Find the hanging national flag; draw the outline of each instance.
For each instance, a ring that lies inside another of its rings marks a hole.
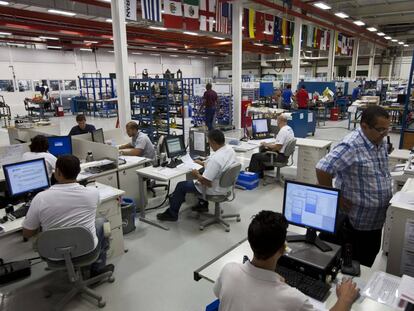
[[[301,46],[302,48],[306,46],[306,45],[308,26],[305,24],[302,25],[302,29]]]
[[[327,32],[327,36],[326,40],[327,42],[326,47],[328,51],[330,48],[330,43],[331,31],[328,30]]]
[[[281,24],[282,32],[281,36],[282,40],[282,44],[284,45],[287,45],[287,30],[288,24],[287,26],[287,21],[286,19],[282,19],[282,26]]]
[[[275,16],[274,19],[274,35],[273,42],[278,45],[282,44],[282,32],[281,34],[282,28],[282,21],[279,17]]]
[[[247,38],[248,36],[249,38],[249,9],[245,8],[243,10],[243,15],[242,22],[243,26],[242,31],[243,36]]]
[[[321,49],[319,50],[326,51],[326,32],[325,30],[321,32],[320,48]]]
[[[249,38],[255,38],[255,33],[254,29],[255,21],[255,11],[253,9],[249,9]]]
[[[274,16],[269,14],[266,14],[265,17],[265,31],[264,29],[265,38],[266,40],[271,42],[273,41],[274,29]]]
[[[314,27],[312,25],[308,25],[307,37],[306,42],[306,46],[311,47],[313,47],[313,35]]]
[[[261,12],[256,12],[256,23],[255,36],[257,40],[264,40],[265,38],[265,33],[264,35],[265,27],[265,14]]]
[[[181,0],[164,0],[164,11],[163,15],[164,21],[164,26],[168,28],[177,28],[182,29],[183,19],[182,4]]]
[[[219,0],[217,1],[216,10],[216,32],[219,32],[227,34],[231,34],[232,10],[232,4],[225,2],[225,0]]]
[[[200,26],[199,23],[199,0],[183,0],[184,17],[185,27],[188,30],[198,30]]]
[[[215,18],[216,0],[200,0],[200,7],[199,11],[200,19],[200,30],[204,31],[208,31],[212,32],[214,28]]]
[[[294,34],[294,26],[295,26],[294,22],[289,22],[289,35],[288,37],[289,43],[287,44],[291,45],[292,49],[290,50],[293,51]]]
[[[321,38],[322,30],[318,28],[317,30],[316,39],[316,48],[319,49],[320,49],[321,45]]]
[[[141,4],[142,16],[143,19],[151,20],[153,21],[160,22],[162,21],[161,6],[162,8],[161,0],[141,0]]]

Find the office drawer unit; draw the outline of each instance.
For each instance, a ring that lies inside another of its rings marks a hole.
[[[118,188],[117,176],[116,171],[96,178],[95,177],[95,181],[102,184],[110,186],[114,188]]]

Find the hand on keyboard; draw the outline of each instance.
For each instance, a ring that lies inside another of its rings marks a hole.
[[[344,278],[342,282],[343,283],[338,284],[336,288],[337,298],[338,296],[338,301],[340,301],[345,304],[349,306],[351,306],[356,299],[358,298],[359,294],[359,290],[360,290],[352,280],[353,279],[346,279]]]

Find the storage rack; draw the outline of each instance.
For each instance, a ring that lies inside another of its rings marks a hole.
[[[216,118],[215,123],[220,127],[226,129],[233,126],[233,99],[231,95],[218,95],[218,104],[216,108]],[[202,126],[205,124],[205,113],[203,108],[202,110],[203,102],[203,97],[199,96],[195,96],[193,99],[193,104],[192,115],[193,123],[195,127]]]
[[[147,79],[130,79],[131,101],[131,119],[138,121],[140,129],[149,136],[152,142],[156,142],[160,135],[184,134],[184,108],[183,87],[183,79],[157,79],[149,78]]]
[[[194,85],[197,84],[201,84],[201,78],[182,78],[183,84],[183,89],[185,94],[187,94],[190,98],[194,96]]]
[[[404,109],[401,128],[400,137],[399,148],[402,149],[404,145],[404,141],[405,139],[409,140],[408,135],[405,138],[406,134],[405,132],[409,127],[408,120],[408,116],[412,113],[414,100],[412,96],[413,79],[414,71],[414,50],[413,52],[412,61],[409,76],[407,91],[407,95],[405,98]]]

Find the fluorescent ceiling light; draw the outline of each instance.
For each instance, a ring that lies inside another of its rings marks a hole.
[[[109,23],[112,23],[113,22],[112,19],[108,18],[105,20],[105,21]]]
[[[409,45],[408,44],[404,44],[404,47],[409,47]]]
[[[198,33],[186,31],[183,32],[183,33],[188,35],[197,36],[198,36]]]
[[[260,46],[264,46],[264,44],[260,43],[253,43],[253,45]]]
[[[342,12],[338,12],[334,14],[337,15],[335,16],[342,18],[347,18],[350,16]]]
[[[283,49],[287,50],[290,50],[290,47],[286,47]]]
[[[186,51],[191,52],[199,52],[196,50],[189,49]]]
[[[314,6],[324,10],[328,10],[332,8],[328,5],[322,2],[318,2],[313,4]]]
[[[84,43],[91,44],[96,44],[99,42],[97,41],[92,41],[84,40]]]
[[[158,47],[154,46],[144,46],[144,48],[148,48],[155,49]]]
[[[39,38],[45,40],[61,40],[59,38],[55,37],[40,36]]]
[[[228,53],[221,52],[220,54],[222,55],[226,55],[227,57]]]
[[[368,27],[367,30],[371,32],[375,32],[378,30],[374,27]]]
[[[167,50],[175,51],[179,50],[176,48],[167,48]]]
[[[359,26],[364,26],[365,24],[365,23],[359,20],[355,21],[354,20],[354,24],[355,24]]]
[[[164,31],[168,29],[164,27],[153,26],[149,26],[150,29],[159,30]]]
[[[305,51],[305,53],[312,53],[312,51]]]
[[[385,36],[384,38],[388,40],[389,40],[393,39],[389,36]]]
[[[213,36],[213,39],[221,40],[225,40],[225,38],[216,36]]]
[[[4,32],[0,32],[0,35],[7,36],[13,35],[11,34],[13,33]]]
[[[111,3],[111,0],[101,0],[102,2]]]
[[[141,55],[144,53],[138,52],[132,52],[132,54],[137,55]]]
[[[80,48],[81,52],[82,51],[92,52],[93,50],[92,49],[84,48]]]
[[[107,52],[111,53],[115,53],[114,52],[113,50],[111,50]]]
[[[8,42],[7,45],[12,46],[21,47],[25,47],[25,44],[13,43]]]
[[[381,32],[377,33],[378,36],[385,36],[385,33]]]
[[[397,42],[399,40],[395,39],[390,40],[393,42]]]
[[[278,46],[270,45],[269,47],[271,48],[278,49],[279,47]]]
[[[4,5],[5,6],[9,5],[9,2],[5,1],[0,1],[0,5]]]
[[[149,54],[152,56],[160,56],[160,54]]]
[[[61,15],[70,16],[71,16],[71,17],[76,15],[76,13],[66,11],[51,9],[49,9],[48,12]]]
[[[47,46],[48,49],[62,49],[62,47],[58,46]]]
[[[201,57],[204,59],[208,59],[209,58],[205,56]]]
[[[195,56],[189,55],[188,58],[195,58]]]
[[[169,55],[170,57],[174,57],[175,58],[179,56],[177,55]]]
[[[397,43],[400,45],[404,45],[404,42],[401,41]]]

